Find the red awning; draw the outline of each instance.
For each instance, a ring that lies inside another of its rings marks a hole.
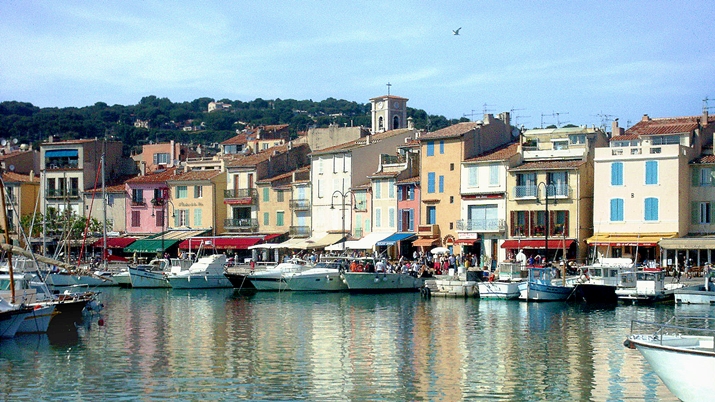
[[[179,244],[179,249],[184,249],[188,250],[190,244],[191,250],[198,249],[202,242],[205,249],[218,249],[222,250],[233,249],[239,249],[243,250],[258,243],[263,240],[263,236],[259,237],[195,237],[181,241]]]
[[[503,242],[500,248],[511,249],[545,249],[546,244],[545,240],[515,240],[511,239]],[[548,245],[548,249],[554,249],[569,248],[576,240],[570,239],[558,239],[554,240],[549,238]]]
[[[264,242],[268,242],[273,239],[274,239],[283,235],[284,234],[267,234],[269,235],[265,235],[263,239]]]
[[[136,238],[128,237],[109,237],[105,240],[107,240],[107,248],[124,248],[136,241]],[[91,244],[94,247],[104,247],[104,239],[100,239]]]
[[[439,238],[425,237],[421,237],[414,241],[413,240],[412,246],[416,246],[423,247],[433,246],[439,243],[440,239]]]

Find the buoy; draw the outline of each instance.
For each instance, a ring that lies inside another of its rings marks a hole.
[[[101,326],[105,325],[104,324],[104,321],[101,317],[98,321],[98,325]]]

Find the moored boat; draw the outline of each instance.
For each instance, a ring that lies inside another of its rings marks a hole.
[[[534,267],[528,269],[528,275],[527,280],[519,285],[520,294],[518,299],[529,301],[566,301],[574,290],[573,286],[567,286],[562,283],[559,285],[553,276],[553,268],[547,267]]]
[[[14,337],[26,317],[32,312],[31,308],[18,305],[13,305],[4,299],[0,298],[0,338],[10,338]]]
[[[709,266],[707,266],[703,275],[704,279],[704,283],[701,285],[697,285],[674,290],[674,294],[675,302],[679,304],[715,304],[715,271]]]
[[[628,289],[636,287],[636,270],[630,258],[603,258],[592,265],[580,267],[578,276],[574,282],[575,288],[569,300],[582,301],[586,303],[616,303],[618,300],[617,289]]]
[[[168,273],[165,278],[173,289],[195,289],[218,288],[229,288],[233,285],[224,274],[224,268],[226,261],[226,254],[216,254],[200,258],[187,270],[174,273]]]
[[[153,260],[148,264],[141,264],[134,267],[128,267],[132,288],[167,288],[172,287],[166,279],[167,274],[177,274],[182,271],[188,270],[192,264],[192,260],[175,259],[177,258],[167,259],[162,258]]]
[[[477,282],[480,298],[507,299],[517,299],[520,294],[519,285],[525,281],[521,277],[522,268],[520,263],[501,263],[497,272],[486,281]]]
[[[256,289],[256,290],[269,291],[279,291],[290,290],[287,283],[282,275],[305,271],[311,267],[305,260],[295,258],[285,262],[281,263],[272,268],[261,271],[257,271],[250,274],[247,277]]]
[[[706,323],[713,318],[707,317],[679,317],[675,316],[665,323],[658,323],[635,320],[631,322],[631,333],[623,344],[627,347],[638,350],[670,391],[678,398],[684,401],[710,400],[715,393],[715,383],[713,379],[715,375],[715,330],[709,329]],[[643,327],[642,331],[634,332]]]
[[[633,287],[625,287],[616,289],[616,293],[620,301],[636,303],[649,303],[673,300],[675,290],[684,286],[680,283],[676,284],[665,284],[665,271],[657,268],[647,268],[636,272],[636,285]]]
[[[285,273],[283,277],[288,287],[293,291],[343,291],[348,290],[348,286],[343,281],[340,276],[343,267],[340,262],[319,262],[314,267],[304,271],[295,273]]]

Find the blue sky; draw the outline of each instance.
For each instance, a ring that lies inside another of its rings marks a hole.
[[[145,95],[156,95],[176,102],[205,97],[238,100],[287,98],[320,100],[330,97],[361,102],[387,93],[386,83],[391,82],[391,93],[411,99],[407,105],[451,118],[483,112],[514,111],[517,123],[528,128],[551,124],[562,123],[600,125],[603,117],[619,117],[622,126],[635,123],[644,114],[661,117],[701,114],[705,97],[715,107],[715,53],[713,49],[715,8],[710,1],[361,1],[135,1],[8,1],[0,2],[0,36],[4,41],[0,59],[0,100],[21,100],[43,107],[85,106],[101,101],[111,104],[135,104]],[[459,37],[451,33],[462,26]]]

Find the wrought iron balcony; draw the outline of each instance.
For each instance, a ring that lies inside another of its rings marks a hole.
[[[523,186],[515,186],[513,189],[514,197],[518,199],[521,198],[537,198],[538,195],[542,197],[545,195],[539,193],[536,185],[527,185]],[[568,184],[551,184],[546,187],[549,198],[566,198],[570,197],[571,189]]]
[[[79,190],[75,188],[70,189],[46,189],[46,198],[79,198]]]
[[[246,218],[239,219],[224,219],[224,226],[226,229],[230,229],[244,231],[256,231],[258,228],[258,219]]]
[[[310,210],[311,205],[310,204],[310,200],[306,199],[292,199],[294,200],[290,200],[290,208],[297,211],[300,210]]]
[[[311,231],[310,226],[290,226],[289,229],[289,233],[290,237],[308,237],[311,235]]]
[[[256,205],[258,200],[258,194],[257,189],[253,188],[249,188],[247,189],[232,189],[224,190],[224,199],[230,204],[252,205]]]
[[[131,206],[145,206],[146,204],[146,200],[143,198],[132,198],[130,202]]]
[[[524,185],[522,186],[514,186],[513,193],[515,198],[536,198],[537,194],[537,185]]]
[[[505,220],[501,219],[484,219],[480,220],[457,220],[457,230],[471,231],[484,232],[500,232],[506,230],[506,225]]]

